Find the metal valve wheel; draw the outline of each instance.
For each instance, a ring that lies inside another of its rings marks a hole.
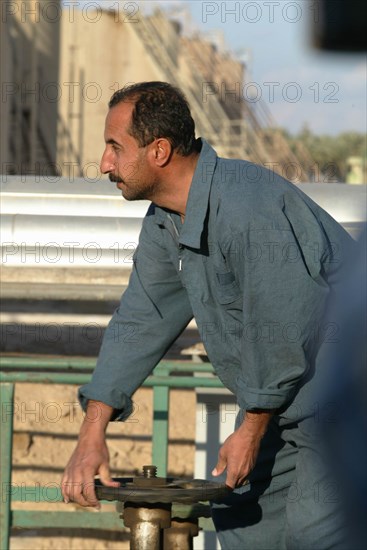
[[[132,478],[117,478],[121,485],[117,488],[104,486],[99,480],[95,481],[96,497],[101,500],[119,501],[118,506],[122,503],[122,515],[125,526],[130,528],[130,550],[173,550],[179,548],[183,550],[192,550],[192,539],[199,533],[198,517],[186,517],[184,521],[171,516],[172,503],[193,504],[210,500],[218,500],[228,495],[232,491],[225,484],[196,479],[192,480],[156,477],[157,468],[153,465],[143,466],[143,475]]]
[[[134,478],[116,478],[115,481],[120,481],[120,487],[116,488],[103,486],[97,479],[95,485],[97,498],[101,500],[126,502],[163,503],[173,503],[171,502],[190,504],[198,502],[219,499],[225,497],[230,493],[231,489],[224,484],[197,479],[192,480],[157,477],[136,477]]]

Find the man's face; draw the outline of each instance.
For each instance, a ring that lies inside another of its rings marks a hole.
[[[149,146],[140,148],[137,142],[127,131],[130,126],[131,116],[134,107],[133,103],[127,103],[121,102],[110,109],[106,118],[105,129],[105,140],[106,146],[101,161],[101,172],[109,175],[110,180],[116,182],[117,187],[121,190],[124,198],[128,200],[136,200],[145,199],[150,200],[154,192],[155,184],[155,180],[150,169],[148,160]]]

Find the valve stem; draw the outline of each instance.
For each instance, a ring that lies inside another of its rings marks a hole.
[[[157,467],[154,465],[147,465],[143,466],[143,476],[146,478],[156,478],[157,476]]]

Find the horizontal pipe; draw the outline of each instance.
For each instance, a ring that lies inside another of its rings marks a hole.
[[[8,357],[4,356],[0,358],[0,368],[7,368],[45,370],[69,369],[72,370],[93,370],[96,364],[96,358],[84,358],[34,357]],[[209,363],[195,363],[187,361],[162,361],[157,365],[156,370],[162,368],[167,369],[171,372],[177,371],[192,372],[213,372],[213,366]]]
[[[79,529],[92,529],[118,531],[122,530],[125,525],[117,512],[106,512],[94,513],[87,510],[76,511],[73,507],[70,512],[57,511],[12,510],[11,515],[12,519],[11,523],[13,527],[26,529],[45,528],[50,528]],[[211,518],[204,517],[200,517],[199,522],[200,527],[207,531],[214,531],[214,527]]]
[[[12,526],[25,529],[48,528],[78,529],[83,528],[103,530],[120,531],[124,526],[123,522],[118,513],[114,512],[92,513],[89,511],[76,511],[73,507],[69,512],[55,511],[14,510],[11,512],[12,518]]]
[[[60,384],[75,384],[77,385],[89,383],[91,376],[86,374],[64,373],[50,373],[2,372],[0,375],[0,382],[25,383]],[[176,376],[150,376],[144,381],[143,386],[150,387],[161,386],[175,388],[190,388],[203,387],[222,388],[224,384],[216,377]]]
[[[89,369],[94,369],[96,362],[96,358],[83,358],[79,359],[71,358],[59,358],[49,357],[45,358],[37,357],[18,357],[4,356],[0,358],[0,367],[7,368],[24,368],[41,369],[66,368]]]
[[[60,487],[50,486],[56,483],[47,483],[43,485],[39,484],[32,486],[28,486],[21,484],[12,484],[9,488],[7,494],[3,491],[3,498],[9,495],[13,503],[18,502],[47,502],[51,504],[60,503],[64,502]],[[202,502],[193,504],[173,503],[172,509],[172,517],[184,519],[191,518],[211,519],[211,511],[209,505]],[[61,514],[61,517],[65,519],[68,526],[69,516],[64,515],[71,513],[60,511],[45,511],[33,512],[36,516],[44,514]],[[116,513],[107,511],[102,513],[107,525],[114,521]],[[22,516],[17,516],[17,527],[24,527],[28,526],[28,518],[22,520]],[[106,501],[100,500],[101,504],[105,503],[111,505],[111,501]],[[80,520],[82,517],[78,515],[78,526],[82,526]],[[74,510],[71,511],[74,513],[80,513]],[[47,522],[45,519],[45,525],[48,526]],[[124,526],[121,521],[120,527]]]

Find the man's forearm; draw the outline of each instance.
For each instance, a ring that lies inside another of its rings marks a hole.
[[[80,430],[79,441],[83,441],[85,438],[89,438],[94,436],[98,437],[99,436],[104,437],[105,432],[109,422],[110,421],[114,411],[113,407],[99,401],[89,400],[87,405],[86,412],[83,423]]]
[[[270,421],[273,415],[274,415],[274,411],[264,410],[257,411],[246,411],[243,421],[240,427],[239,426],[239,431],[245,433],[249,437],[257,438],[262,439],[266,432]]]

